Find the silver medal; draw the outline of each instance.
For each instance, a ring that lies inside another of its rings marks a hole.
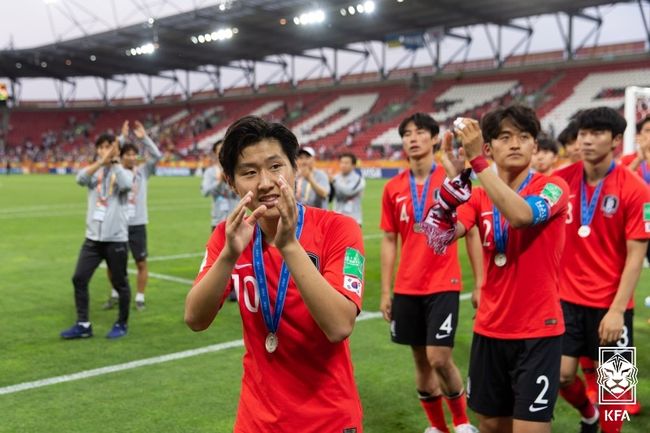
[[[415,223],[413,227],[414,232],[417,233],[423,233],[423,231],[421,223]]]
[[[578,235],[583,238],[587,238],[591,233],[591,229],[590,226],[586,225],[581,225],[578,231]]]
[[[507,258],[505,254],[501,253],[497,253],[494,258],[494,262],[496,266],[501,267],[505,266],[507,262]]]
[[[266,338],[265,343],[265,347],[268,353],[272,353],[277,349],[278,345],[278,339],[275,333],[269,333]]]

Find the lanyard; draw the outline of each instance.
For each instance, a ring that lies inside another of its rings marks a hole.
[[[100,171],[98,176],[97,183],[97,191],[99,195],[99,201],[105,202],[110,194],[112,196],[115,181],[116,179],[116,173],[111,173],[109,184],[108,188],[106,187],[105,178],[104,180],[105,174],[109,174],[110,168],[106,167],[101,171]],[[107,195],[107,188],[109,193]]]
[[[605,179],[615,167],[613,160],[605,176],[600,180],[595,189],[591,200],[587,204],[587,196],[585,176],[583,171],[581,186],[581,213],[580,217],[582,226],[589,226],[593,219],[596,207],[603,185]]]
[[[289,279],[289,271],[284,261],[282,262],[280,276],[278,284],[277,296],[273,315],[271,314],[270,301],[262,251],[262,234],[259,225],[255,226],[255,239],[253,245],[253,264],[255,275],[258,285],[260,299],[260,303],[265,324],[268,330],[272,333],[276,333],[279,326],[280,320],[286,297]],[[304,206],[298,203],[298,217],[296,229],[296,236],[299,241],[301,234],[304,222]]]
[[[650,170],[648,169],[648,165],[647,161],[643,161],[641,164],[641,166],[642,176],[646,184],[650,184]]]
[[[425,182],[421,197],[417,195],[417,190],[414,176],[412,171],[409,171],[409,180],[411,196],[414,214],[415,222],[416,224],[422,221],[427,195],[430,186],[431,174],[436,170],[436,164],[434,163],[428,176]]]
[[[500,212],[494,204],[493,206],[493,214],[494,236],[495,246],[498,253],[504,254],[506,250],[506,246],[508,238],[508,232],[509,224],[506,219],[502,227],[501,223],[501,219]],[[527,176],[517,190],[518,194],[528,185],[532,177],[532,172],[529,172]]]

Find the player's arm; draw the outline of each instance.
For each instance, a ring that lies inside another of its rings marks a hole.
[[[325,176],[321,179],[317,179],[316,175],[314,174],[314,170],[311,170],[307,178],[308,181],[311,185],[316,194],[321,198],[328,198],[330,191],[330,186],[328,178]]]
[[[647,252],[648,240],[627,240],[626,245],[627,255],[617,292],[606,314],[601,321],[599,328],[600,343],[604,345],[616,341],[620,339],[624,324],[624,314],[637,284],[643,267],[643,262]]]
[[[96,186],[93,176],[99,169],[102,165],[102,160],[97,160],[88,166],[84,168],[79,171],[76,177],[76,182],[81,186],[86,186],[92,188]]]
[[[226,238],[224,247],[219,253],[209,247],[205,263],[202,267],[202,271],[194,285],[190,290],[186,298],[184,321],[194,331],[201,331],[208,328],[216,316],[220,308],[226,288],[231,279],[232,271],[236,262],[244,249],[252,238],[255,224],[257,220],[265,211],[266,207],[262,206],[254,211],[250,216],[246,217],[246,204],[250,201],[252,194],[248,192],[226,220]]]
[[[162,158],[162,154],[158,147],[154,142],[147,134],[145,129],[142,123],[138,121],[135,121],[135,127],[133,131],[137,138],[142,141],[145,147],[146,155],[146,159],[147,175],[152,174],[156,164]]]
[[[464,151],[482,186],[493,203],[513,228],[521,228],[530,226],[539,222],[535,214],[535,204],[522,197],[499,178],[495,171],[484,169],[488,167],[482,154],[483,138],[478,121],[466,118],[462,120],[465,127],[455,129],[457,137],[461,140]]]
[[[281,253],[304,302],[312,317],[329,341],[334,343],[342,341],[352,333],[358,311],[356,304],[333,287],[329,283],[313,264],[306,252],[295,236],[295,227],[297,218],[295,197],[285,180],[281,178],[278,184],[281,191],[281,197],[278,202],[277,207],[280,214],[280,219],[274,243]]]
[[[391,322],[392,291],[393,274],[397,253],[397,233],[391,232],[384,232],[381,242],[380,256],[381,266],[381,290],[380,309],[385,320]]]
[[[467,232],[465,238],[467,251],[474,278],[474,286],[472,294],[472,304],[474,308],[477,308],[480,300],[480,290],[483,280],[483,263],[482,246],[480,238],[480,234],[476,226]]]

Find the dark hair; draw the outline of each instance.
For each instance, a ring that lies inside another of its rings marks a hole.
[[[286,127],[279,123],[270,123],[257,116],[246,116],[241,118],[229,126],[224,138],[222,147],[219,153],[219,162],[223,169],[225,176],[229,179],[234,179],[234,173],[236,164],[244,149],[249,146],[254,145],[265,139],[273,139],[279,142],[283,151],[294,169],[297,167],[296,162],[296,158],[299,146],[297,139],[293,133]]]
[[[425,129],[430,131],[432,137],[438,134],[440,129],[438,124],[429,114],[418,112],[402,120],[400,124],[398,129],[400,137],[403,137],[408,123],[413,122],[417,129]]]
[[[640,135],[641,131],[646,123],[650,122],[650,114],[648,115],[647,115],[636,124],[636,133]]]
[[[95,143],[95,147],[99,147],[102,143],[107,142],[111,145],[115,140],[115,136],[112,134],[105,133],[98,136]]]
[[[480,123],[484,141],[488,143],[497,138],[501,132],[503,121],[508,120],[514,124],[514,126],[523,132],[529,132],[535,140],[540,132],[541,126],[536,114],[531,108],[521,105],[511,105],[507,107],[499,107],[486,113],[482,118]]]
[[[354,154],[350,153],[343,153],[341,154],[340,154],[338,159],[340,160],[347,157],[348,158],[350,158],[353,165],[356,165],[357,163],[357,158]]]
[[[126,143],[121,147],[120,152],[120,156],[122,156],[129,151],[134,151],[137,155],[139,151],[138,149],[134,144],[130,143]]]
[[[213,143],[212,149],[212,153],[216,152],[216,148],[217,149],[219,145],[223,143],[223,139],[219,139]]]
[[[557,138],[557,139],[561,144],[564,147],[569,144],[577,140],[578,130],[577,122],[575,120],[571,120],[564,130],[561,131]]]
[[[627,124],[626,120],[614,109],[607,107],[596,107],[598,108],[587,109],[579,113],[576,119],[578,129],[588,129],[600,131],[610,131],[613,137],[623,134],[626,128]]]
[[[553,139],[547,136],[543,136],[538,138],[538,151],[543,151],[541,150],[549,151],[557,155],[559,152],[558,143]]]

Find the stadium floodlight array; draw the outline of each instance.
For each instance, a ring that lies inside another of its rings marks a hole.
[[[366,2],[360,3],[356,5],[351,5],[347,7],[340,8],[340,14],[343,16],[351,16],[357,13],[362,14],[370,14],[374,12],[376,8],[375,2],[371,0],[367,0]]]
[[[125,53],[128,56],[146,55],[150,55],[154,53],[157,48],[157,44],[151,43],[147,43],[137,47],[131,48],[126,50]]]
[[[295,16],[293,19],[294,24],[299,25],[306,26],[304,25],[320,24],[324,22],[326,18],[325,12],[321,9],[318,9],[303,13],[298,16]]]
[[[227,28],[219,29],[210,33],[201,34],[191,36],[191,40],[194,44],[210,42],[227,40],[231,38],[238,33],[239,29],[235,27],[233,28]]]

